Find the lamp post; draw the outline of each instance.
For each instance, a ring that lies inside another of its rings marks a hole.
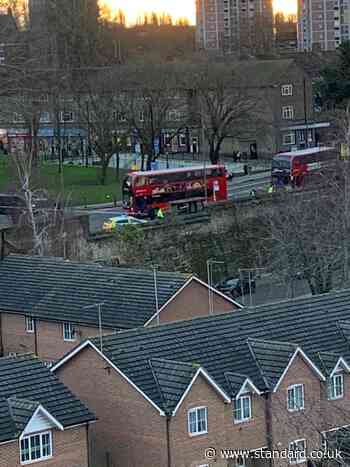
[[[90,305],[84,307],[84,309],[88,309],[95,308],[97,307],[98,311],[99,329],[100,349],[101,353],[103,353],[103,346],[102,327],[102,306],[105,305],[105,302],[100,302]]]
[[[224,262],[222,261],[218,261],[210,259],[208,259],[207,262],[207,268],[208,286],[208,290],[209,310],[209,315],[213,315],[214,313],[213,293],[212,286],[212,266],[215,264],[224,264]]]

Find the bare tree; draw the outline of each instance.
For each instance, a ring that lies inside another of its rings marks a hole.
[[[209,156],[212,163],[215,164],[219,161],[221,148],[225,139],[229,137],[234,137],[241,133],[242,129],[250,127],[257,123],[259,119],[258,115],[261,101],[254,94],[249,92],[244,80],[229,67],[216,64],[213,66],[207,64],[198,70],[194,84],[194,91],[197,97],[197,112],[199,123],[202,127],[205,138],[209,147]]]

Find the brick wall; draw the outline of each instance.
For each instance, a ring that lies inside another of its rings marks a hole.
[[[94,337],[99,335],[98,328],[76,325],[75,328],[78,332],[77,338],[74,342],[64,341],[63,336],[63,324],[53,322],[37,320],[36,324],[37,332],[37,346],[38,356],[45,361],[52,361],[56,360],[76,346],[82,340],[88,337]],[[3,352],[5,356],[10,352],[22,353],[35,352],[35,333],[26,333],[25,322],[25,316],[18,314],[12,314],[1,312],[1,328]],[[103,333],[110,334],[112,330],[104,330]]]
[[[73,428],[63,431],[55,430],[52,432],[53,440],[53,457],[46,461],[40,461],[39,463],[40,467],[88,467],[87,434],[85,425]],[[4,444],[0,444],[0,467],[20,467],[21,465],[20,461],[19,442],[18,440]]]
[[[129,466],[146,467],[165,467],[167,463],[166,436],[166,417],[160,416],[158,411],[153,407],[128,383],[113,369],[109,368],[105,361],[94,351],[90,349],[84,349],[79,355],[57,371],[58,376],[95,414],[98,420],[91,428],[91,453],[92,467],[107,467],[107,457],[109,457],[109,467]]]
[[[209,312],[209,306],[208,289],[203,285],[198,282],[193,281],[179,293],[163,310],[160,314],[160,323],[171,322],[190,319],[203,316],[208,316]],[[214,314],[220,314],[234,311],[235,307],[231,302],[220,295],[216,293],[213,294],[214,310]],[[157,319],[153,319],[148,325],[157,325]]]

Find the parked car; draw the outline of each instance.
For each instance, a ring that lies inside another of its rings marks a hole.
[[[249,281],[249,278],[243,277],[243,281],[239,278],[230,278],[226,279],[215,286],[219,291],[221,291],[227,295],[231,295],[234,299],[250,293],[251,288],[251,293],[255,293],[256,289],[256,283],[254,278]]]
[[[103,231],[108,232],[112,231],[119,227],[122,227],[126,225],[138,225],[147,223],[147,221],[143,219],[139,219],[134,217],[124,215],[120,215],[118,216],[112,217],[105,221],[103,225]]]

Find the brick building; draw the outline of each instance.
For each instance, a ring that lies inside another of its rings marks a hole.
[[[162,272],[156,273],[156,285],[153,271],[142,270],[120,267],[110,267],[66,261],[59,258],[47,258],[16,255],[10,255],[0,261],[0,346],[2,355],[33,352],[45,361],[51,362],[57,359],[88,337],[93,337],[99,335],[99,303],[101,314],[101,326],[103,334],[143,326],[151,326],[170,321],[184,320],[209,314],[208,286],[197,278],[185,274]],[[213,289],[214,313],[230,312],[242,306],[218,291]]]
[[[0,467],[18,467],[25,464],[34,464],[39,463],[43,467],[88,467],[88,433],[90,424],[96,420],[93,414],[36,358],[30,355],[24,355],[17,358],[0,358]]]
[[[91,435],[96,451],[92,465],[103,466],[107,455],[113,465],[124,465],[130,467],[197,467],[250,466],[271,465],[282,467],[292,464],[306,464],[306,458],[315,450],[334,439],[335,434],[344,433],[349,423],[350,391],[349,343],[350,333],[350,291],[282,302],[224,315],[123,332],[104,338],[102,344],[97,340],[85,341],[51,369],[97,414],[99,420]],[[227,460],[221,449],[249,449],[250,457]],[[270,463],[267,452],[277,450],[281,455]],[[291,459],[282,458],[289,451]]]

